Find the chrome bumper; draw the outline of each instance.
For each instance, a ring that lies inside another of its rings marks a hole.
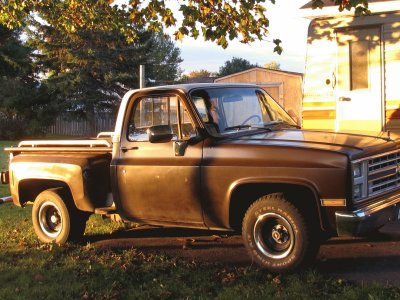
[[[400,220],[400,194],[396,194],[384,199],[378,201],[364,208],[351,212],[336,212],[336,223],[338,236],[360,236],[371,231],[378,229],[387,223],[392,221],[396,221]]]
[[[7,197],[0,198],[0,204],[7,203],[9,203],[13,201],[13,198],[11,196],[7,196]]]

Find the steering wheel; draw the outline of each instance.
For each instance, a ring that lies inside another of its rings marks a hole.
[[[260,123],[262,121],[260,116],[258,115],[251,115],[251,116],[247,118],[243,121],[241,125],[244,125],[249,121],[254,118],[257,118],[257,122]]]

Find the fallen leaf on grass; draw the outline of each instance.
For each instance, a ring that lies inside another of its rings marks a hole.
[[[240,275],[240,271],[236,270],[238,269],[233,270],[229,270],[225,268],[220,271],[216,273],[216,277],[217,277],[219,281],[225,284],[230,283],[236,280]]]
[[[89,294],[86,290],[82,296],[82,299],[86,300],[90,298],[89,295]]]
[[[39,281],[40,282],[44,280],[44,276],[41,274],[39,273],[34,276],[35,281]]]
[[[279,285],[281,284],[281,276],[279,275],[275,277],[274,277],[272,281],[274,284]]]

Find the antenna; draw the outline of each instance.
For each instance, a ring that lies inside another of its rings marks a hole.
[[[140,65],[139,72],[139,85],[140,89],[145,88],[146,83],[145,82],[145,67],[144,65]]]

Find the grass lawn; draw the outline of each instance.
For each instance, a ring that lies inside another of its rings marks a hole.
[[[319,299],[400,299],[400,288],[391,286],[377,285],[363,286],[341,280],[326,278],[314,271],[310,270],[300,274],[278,277],[254,267],[229,267],[217,264],[199,263],[128,249],[99,250],[88,244],[69,244],[61,246],[53,244],[42,244],[36,238],[33,232],[30,215],[31,211],[30,207],[20,208],[10,203],[0,205],[0,299],[211,299]],[[88,222],[86,235],[107,234],[116,230],[122,230],[121,226],[93,215]],[[5,152],[0,152],[0,163],[3,168],[6,164]],[[8,195],[8,191],[1,189],[1,195]],[[0,142],[2,147],[8,143]]]

